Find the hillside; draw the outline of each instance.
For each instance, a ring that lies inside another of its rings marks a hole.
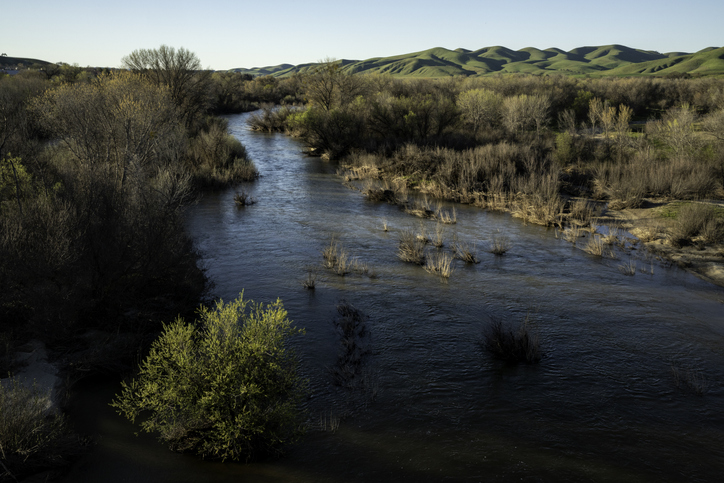
[[[45,65],[49,64],[49,62],[36,59],[11,57],[4,55],[6,56],[0,56],[0,68],[4,69],[7,68],[14,68],[19,65],[23,66],[28,67],[35,64],[41,65]]]
[[[338,61],[345,72],[354,73],[377,73],[405,77],[432,77],[484,75],[504,73],[555,74],[573,75],[614,76],[686,74],[724,74],[724,48],[707,48],[695,53],[676,52],[666,53],[636,49],[614,44],[615,45],[579,47],[567,52],[556,48],[540,49],[529,47],[515,51],[502,46],[487,47],[473,51],[464,49],[449,50],[439,47],[419,52],[388,57],[363,60],[344,60]],[[257,75],[271,75],[281,77],[313,70],[318,64],[310,63],[294,66],[287,64],[271,67],[232,70]]]

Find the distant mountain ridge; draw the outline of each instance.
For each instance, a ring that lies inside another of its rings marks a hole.
[[[674,52],[666,53],[644,50],[613,44],[614,45],[579,47],[567,52],[557,48],[539,49],[531,47],[515,50],[500,46],[485,47],[474,51],[460,48],[452,50],[439,47],[419,52],[388,57],[381,57],[364,60],[337,60],[343,71],[350,73],[380,73],[409,77],[431,77],[485,75],[501,73],[555,74],[574,75],[613,76],[687,74],[724,74],[724,47],[710,47],[695,53]],[[231,70],[256,75],[268,75],[283,77],[313,70],[319,63],[308,63],[298,65],[282,64],[277,66],[247,69],[241,68]]]

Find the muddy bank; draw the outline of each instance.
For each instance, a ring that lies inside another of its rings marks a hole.
[[[682,202],[653,199],[645,201],[641,208],[616,211],[609,211],[601,218],[602,222],[614,224],[619,226],[638,238],[643,246],[652,253],[669,261],[711,283],[724,287],[724,244],[705,245],[696,241],[689,246],[677,247],[671,243],[671,233],[675,224],[675,218],[669,215],[681,206]],[[724,202],[718,200],[707,203],[723,206]]]

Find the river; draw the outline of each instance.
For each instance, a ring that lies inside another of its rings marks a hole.
[[[146,482],[315,481],[668,481],[718,481],[724,471],[724,291],[684,271],[650,259],[645,253],[619,251],[617,260],[595,258],[556,236],[553,230],[524,223],[505,215],[456,204],[457,224],[445,225],[448,244],[453,237],[477,245],[480,263],[467,265],[456,259],[452,276],[446,281],[396,257],[401,230],[435,231],[435,222],[414,217],[389,204],[368,202],[360,192],[344,186],[333,163],[303,155],[297,141],[281,134],[261,134],[246,130],[246,115],[229,116],[231,132],[243,142],[263,177],[240,187],[256,199],[255,205],[239,208],[233,202],[234,189],[208,195],[189,211],[187,223],[217,295],[228,301],[240,294],[262,303],[282,299],[291,319],[307,333],[294,340],[313,393],[307,404],[311,428],[306,437],[282,458],[248,465],[200,461],[192,456],[175,454],[115,414],[107,404],[119,387],[115,381],[89,381],[77,387],[70,413],[78,428],[97,435],[97,446],[72,469],[66,481]],[[370,354],[355,389],[334,386],[329,369],[334,365],[341,342],[332,322],[342,299],[366,313]],[[478,345],[490,316],[518,322],[528,316],[545,355],[539,364],[511,366],[492,360]],[[333,237],[371,270],[366,274],[339,275],[322,267],[322,251]],[[484,251],[488,242],[499,232],[511,240],[511,249],[501,257]],[[617,266],[633,258],[641,269],[633,276],[623,275]],[[316,289],[307,291],[302,284],[310,271],[317,274]]]

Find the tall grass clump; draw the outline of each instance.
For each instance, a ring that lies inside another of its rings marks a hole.
[[[452,263],[453,257],[447,253],[438,252],[432,254],[426,258],[425,266],[424,267],[427,272],[437,275],[444,279],[450,278],[454,270]]]
[[[419,265],[425,265],[425,248],[426,242],[418,237],[418,236],[411,228],[401,231],[398,248],[398,258],[402,261]]]
[[[491,238],[489,245],[489,251],[495,255],[501,256],[508,252],[512,246],[509,236],[499,232],[494,234]]]
[[[724,239],[724,209],[705,203],[689,203],[681,207],[676,216],[676,221],[671,233],[671,243],[675,246],[682,246],[690,244],[696,237],[700,237],[703,243],[721,243]]]
[[[477,248],[475,243],[465,242],[457,239],[453,241],[452,248],[454,252],[454,258],[461,260],[466,263],[472,264],[476,264],[480,262],[477,256]]]
[[[301,404],[306,394],[306,384],[298,372],[298,359],[289,345],[290,338],[301,331],[293,327],[280,301],[266,305],[244,300],[242,294],[233,302],[218,301],[213,308],[201,307],[196,323],[188,323],[181,319],[165,326],[162,334],[153,344],[149,354],[140,365],[138,376],[131,381],[122,383],[122,390],[111,404],[119,413],[134,422],[138,419],[144,432],[155,433],[174,451],[193,453],[209,459],[248,461],[281,453],[284,444],[296,441],[301,435],[302,423],[305,417]]]
[[[506,324],[500,318],[491,317],[489,322],[483,331],[481,347],[493,357],[510,364],[521,363],[531,364],[539,362],[542,356],[538,335],[530,328],[530,320],[527,316],[521,324]]]

